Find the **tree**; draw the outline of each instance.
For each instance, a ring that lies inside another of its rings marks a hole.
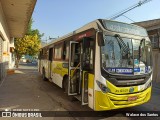
[[[29,23],[27,28],[27,32],[26,35],[33,35],[37,34],[39,38],[40,40],[41,38],[44,34],[44,33],[41,34],[38,29],[32,29],[32,25],[34,21],[33,21],[32,17]]]
[[[18,69],[20,58],[21,60],[22,55],[28,55],[33,56],[37,54],[39,50],[40,46],[40,40],[43,35],[42,33],[41,35],[38,29],[33,30],[31,29],[33,21],[32,19],[31,19],[28,25],[28,29],[26,35],[22,38],[15,38],[15,50],[16,62],[16,66]]]

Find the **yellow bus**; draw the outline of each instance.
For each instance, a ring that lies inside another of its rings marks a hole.
[[[81,105],[88,105],[92,109],[96,111],[100,111],[130,107],[142,104],[150,100],[151,95],[152,81],[152,52],[151,43],[149,39],[148,35],[145,29],[136,25],[102,19],[97,19],[66,35],[57,39],[41,48],[40,51],[38,67],[40,73],[42,74],[43,80],[47,79],[60,87],[64,89],[65,93],[76,98],[81,101]]]

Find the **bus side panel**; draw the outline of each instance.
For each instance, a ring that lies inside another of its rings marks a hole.
[[[44,61],[45,63],[44,62],[45,66],[45,71],[46,75],[45,73],[47,80],[49,78],[48,73],[49,75],[49,70],[48,72],[49,67],[48,64],[49,66],[48,62],[50,61],[46,60]]]
[[[96,81],[99,81],[105,85],[105,83],[106,81],[102,79],[101,78],[101,71],[100,73],[101,70],[100,61],[101,63],[100,58],[101,58],[100,55],[100,47],[98,45],[98,41],[97,37],[98,37],[96,34],[96,42],[95,47],[96,45],[95,58],[95,69],[94,67],[95,71],[94,84],[94,110],[97,110],[95,111],[99,110],[98,106],[97,105],[101,104],[98,102],[101,102],[97,100],[97,97],[99,97],[98,99],[104,100],[102,99],[104,99],[103,96],[97,96],[97,91],[98,92],[101,92],[101,90],[97,84]],[[105,106],[108,107],[108,105]]]
[[[94,74],[90,74],[89,72],[88,78],[89,76],[88,81],[88,106],[93,109],[94,109]]]
[[[43,61],[44,60],[40,59],[38,64],[39,66],[39,70],[40,74],[42,74],[43,64],[42,66],[43,62]]]
[[[45,77],[48,78],[48,60],[45,59],[41,60],[41,71],[40,69],[42,75],[42,71],[44,68],[45,72]]]
[[[47,66],[48,64],[48,69],[47,72],[48,70],[47,76],[49,80],[51,77],[51,70],[52,62],[50,61],[49,60]]]
[[[64,75],[68,74],[68,69],[63,67],[63,63],[65,62],[61,61],[53,61],[52,64],[52,74],[51,72],[52,81],[60,87],[62,88],[63,87],[62,84]]]
[[[42,73],[41,72],[41,61],[42,60],[38,59],[38,72]]]

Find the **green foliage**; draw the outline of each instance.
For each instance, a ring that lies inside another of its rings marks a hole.
[[[32,30],[29,35],[38,35],[39,39],[41,39],[41,37],[45,34],[40,34],[38,29],[34,29],[36,30]]]
[[[43,35],[42,33],[41,35],[38,29],[32,29],[32,26],[33,20],[31,19],[28,25],[28,27],[26,35],[22,38],[15,38],[15,53],[17,60],[16,58],[17,62],[16,61],[18,67],[18,65],[19,61],[23,54],[24,55],[28,55],[33,56],[37,54],[40,48],[40,40]]]
[[[15,52],[18,59],[20,59],[22,55],[26,55],[27,54],[31,56],[36,55],[38,53],[40,46],[40,41],[38,37],[38,35],[26,35],[22,38],[19,38],[15,39]]]
[[[45,36],[44,35],[44,33],[40,34],[39,30],[37,29],[32,29],[32,25],[34,21],[33,21],[32,17],[30,21],[31,22],[29,22],[26,35],[38,35],[38,36],[41,41],[41,37]]]

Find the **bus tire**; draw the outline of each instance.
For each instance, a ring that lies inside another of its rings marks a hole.
[[[45,69],[43,67],[42,72],[42,79],[45,81],[47,81],[47,78],[45,76]]]

